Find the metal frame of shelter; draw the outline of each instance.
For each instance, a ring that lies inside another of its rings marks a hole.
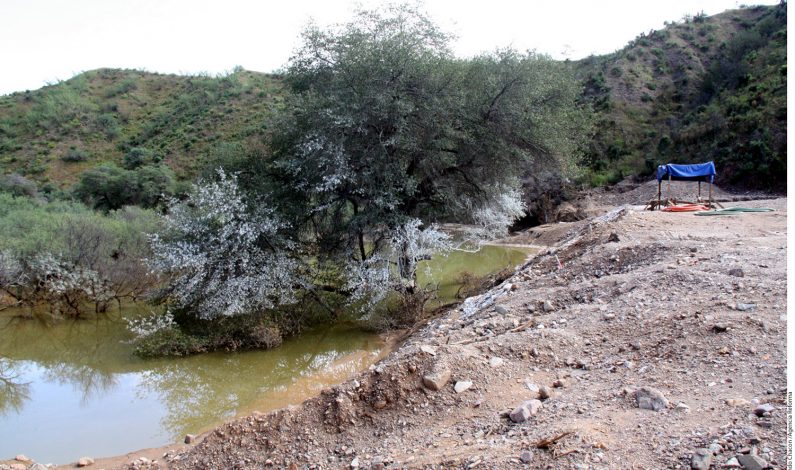
[[[701,201],[701,182],[709,182],[709,192],[708,207],[714,208],[712,185],[716,174],[714,162],[710,161],[705,163],[687,165],[673,164],[659,165],[657,171],[658,188],[657,207],[658,211],[661,207],[661,187],[662,181],[667,175],[668,183],[668,192],[670,196],[670,184],[672,180],[681,181],[698,181],[698,201]]]

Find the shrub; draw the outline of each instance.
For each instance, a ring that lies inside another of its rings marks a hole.
[[[61,160],[68,163],[73,163],[86,161],[89,157],[89,153],[84,150],[71,146],[63,156],[62,154]]]
[[[0,267],[7,275],[0,275],[0,288],[19,304],[30,306],[48,303],[54,313],[76,316],[90,303],[95,303],[95,310],[103,310],[110,300],[139,297],[156,282],[142,261],[149,253],[144,233],[156,230],[157,218],[154,213],[137,208],[131,208],[105,215],[98,214],[77,203],[43,201],[0,194],[0,250],[3,254]],[[8,276],[15,269],[19,276]]]
[[[117,119],[112,113],[103,113],[98,116],[96,120],[96,126],[99,131],[103,133],[107,140],[112,140],[119,136],[120,132]]]
[[[162,161],[162,156],[156,152],[143,147],[132,147],[124,156],[123,165],[127,170],[132,170],[145,165],[151,165],[159,163]]]
[[[15,173],[14,173],[0,177],[0,191],[16,196],[36,197],[38,194],[37,184],[21,175]]]
[[[134,354],[143,358],[150,358],[168,356],[181,356],[199,353],[207,351],[206,343],[201,339],[187,334],[176,327],[169,327],[157,331],[152,334],[145,336],[134,341]]]
[[[128,205],[140,205],[146,208],[158,206],[167,198],[173,195],[175,186],[173,172],[168,167],[160,165],[148,165],[132,170],[122,169],[112,163],[108,163],[86,171],[82,174],[80,180],[73,190],[74,195],[83,202],[97,209],[107,211],[116,210]]]

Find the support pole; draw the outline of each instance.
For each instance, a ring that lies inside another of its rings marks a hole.
[[[660,210],[661,210],[660,205],[661,207],[661,180],[658,180],[658,202],[657,209]]]
[[[710,207],[714,208],[713,201],[712,203],[713,196],[712,185],[712,181],[710,181],[709,188],[709,203]]]
[[[698,184],[698,202],[701,202],[701,182],[699,179]]]
[[[667,190],[668,192],[668,196],[667,198],[670,202],[671,198],[671,185],[672,177],[669,169],[668,182],[668,186]]]

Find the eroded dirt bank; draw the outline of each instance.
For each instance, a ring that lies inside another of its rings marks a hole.
[[[191,446],[172,448],[154,463],[128,458],[126,465],[139,468],[517,468],[727,468],[785,467],[786,455],[786,199],[724,204],[775,208],[775,212],[710,217],[617,209],[592,220],[536,228],[516,240],[553,246],[532,259],[505,283],[426,324],[388,357],[365,373],[298,406],[263,415],[255,414],[217,428]]]

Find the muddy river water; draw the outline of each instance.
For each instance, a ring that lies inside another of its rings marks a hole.
[[[180,440],[186,433],[196,434],[230,418],[257,410],[263,412],[303,401],[327,386],[341,382],[374,363],[387,352],[381,338],[351,325],[338,325],[310,331],[272,350],[229,353],[214,353],[182,358],[143,360],[133,356],[125,319],[148,311],[148,306],[139,304],[93,318],[55,321],[47,317],[26,318],[9,309],[0,313],[0,460],[22,453],[40,462],[66,463],[84,456],[101,457],[121,454],[143,448],[160,446]],[[476,254],[456,252],[423,265],[421,281],[438,285],[439,293],[437,304],[452,301],[459,286],[455,281],[464,270],[480,276],[522,263],[529,253],[526,249],[485,246]]]

